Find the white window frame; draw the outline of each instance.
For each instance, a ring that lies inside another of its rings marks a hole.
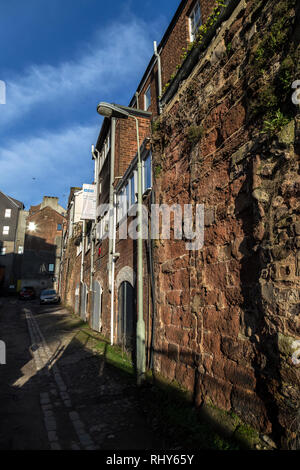
[[[137,170],[134,170],[129,179],[130,181],[130,207],[137,203]],[[132,203],[132,190],[134,193],[134,200]]]
[[[1,247],[0,255],[2,256],[6,255],[6,247]]]
[[[199,1],[197,1],[191,12],[189,16],[189,21],[190,37],[190,41],[192,42],[195,40],[196,34],[198,30],[202,23],[202,18],[201,9]],[[196,11],[199,10],[200,15],[198,20],[196,24],[195,22],[195,19]]]
[[[54,273],[54,267],[55,269],[54,263],[49,263],[48,266],[48,272],[50,273]],[[50,266],[53,266],[53,270],[50,270]]]
[[[110,132],[109,132],[105,140],[104,145],[104,160],[105,160],[110,150]],[[104,164],[104,161],[103,162]]]
[[[8,226],[3,226],[3,235],[9,235],[9,231],[10,227]]]
[[[85,253],[86,253],[90,250],[91,246],[91,232],[86,236],[85,241],[86,245],[85,249]]]
[[[152,170],[152,154],[150,151],[144,159],[143,158],[142,165],[142,189],[143,195],[148,189],[152,188],[153,181]],[[150,158],[150,176],[151,182],[150,186],[146,188],[145,167],[145,163],[148,158]]]
[[[80,245],[77,246],[77,254],[76,252],[77,256],[82,252],[82,241],[80,241]]]
[[[99,239],[100,241],[105,237],[103,236],[107,236],[107,232],[109,231],[109,211],[104,214],[104,216],[100,219],[99,224]]]
[[[127,212],[126,207],[127,203],[126,194],[126,185],[124,185],[121,190],[118,194],[117,201],[118,199],[118,208],[117,219],[118,223],[121,221],[126,214]]]
[[[7,209],[5,209],[5,218],[11,218],[11,209],[9,208]]]
[[[151,105],[151,86],[149,85],[144,94],[144,110],[147,111]]]
[[[24,247],[23,246],[19,246],[18,249],[18,254],[23,254],[24,252]]]
[[[126,203],[125,214],[123,215],[127,214],[130,207],[131,196],[130,179],[128,179],[125,184],[125,189]]]

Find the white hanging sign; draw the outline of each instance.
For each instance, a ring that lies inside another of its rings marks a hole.
[[[81,219],[84,220],[95,220],[96,212],[96,185],[92,184],[83,184],[83,188],[82,189],[83,193],[82,208]]]

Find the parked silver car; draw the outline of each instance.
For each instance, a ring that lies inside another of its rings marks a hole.
[[[40,304],[55,303],[57,303],[57,305],[60,301],[60,297],[57,292],[53,289],[46,289],[40,292]]]

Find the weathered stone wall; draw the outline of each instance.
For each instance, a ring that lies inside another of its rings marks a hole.
[[[277,442],[285,435],[289,439],[284,445],[290,445],[299,426],[299,367],[297,357],[299,346],[299,232],[299,123],[296,106],[291,101],[291,83],[299,77],[299,6],[295,11],[296,1],[240,1],[228,20],[222,24],[188,79],[183,83],[154,126],[153,145],[156,202],[169,204],[180,203],[205,204],[205,237],[203,250],[187,252],[184,241],[157,241],[155,252],[156,287],[158,310],[155,334],[155,368],[170,380],[175,380],[193,392],[197,404],[208,401],[221,408],[234,411],[245,421],[261,431],[271,433]]]

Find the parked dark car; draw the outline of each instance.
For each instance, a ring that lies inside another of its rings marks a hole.
[[[47,304],[56,303],[56,304],[60,303],[60,297],[57,292],[53,289],[44,289],[40,294],[40,304]]]
[[[35,299],[36,297],[36,292],[34,288],[30,286],[26,286],[28,287],[22,287],[19,293],[19,299],[24,300],[28,300]]]

